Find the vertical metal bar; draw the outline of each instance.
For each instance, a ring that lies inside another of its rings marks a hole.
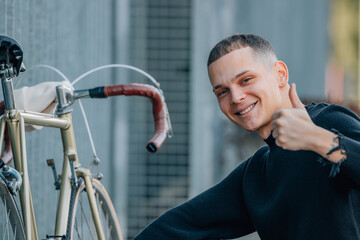
[[[109,151],[109,178],[112,179],[114,175],[116,175],[117,170],[114,166],[115,158],[114,149],[116,149],[115,144],[116,144],[115,139],[115,130],[114,126],[117,119],[115,117],[117,112],[116,109],[117,109],[116,98],[110,98],[110,118],[109,123],[113,131],[110,131],[109,136],[111,140],[109,146],[108,153]],[[112,0],[111,5],[110,20],[112,32],[111,38],[110,38],[112,49],[110,57],[111,57],[111,62],[114,63],[119,62],[117,61],[118,51],[118,27],[117,29],[118,22],[116,18],[117,16],[117,0]],[[112,68],[110,74],[111,83],[112,85],[116,84],[116,79],[118,79],[117,73],[118,73],[117,69]],[[115,196],[115,184],[110,184],[109,192],[111,196]]]
[[[61,177],[61,183],[60,190],[59,201],[57,209],[56,220],[55,235],[60,236],[64,235],[66,232],[66,227],[68,219],[68,213],[70,204],[71,190],[71,185],[69,180],[70,176],[70,171],[69,162],[66,154],[64,154],[63,163],[63,165]]]
[[[12,147],[15,168],[22,174],[23,180],[23,184],[20,190],[20,199],[22,210],[25,227],[25,230],[27,239],[38,239],[36,227],[34,211],[33,210],[31,196],[29,179],[28,174],[26,154],[25,133],[25,125],[23,120],[18,113],[15,118],[8,122],[8,126]]]
[[[7,122],[10,137],[12,148],[14,163],[15,168],[22,176],[23,174],[23,170],[21,154],[20,137],[19,138],[20,134],[19,122],[17,121],[12,120]],[[26,207],[24,199],[26,198],[24,187],[21,187],[19,194],[20,200],[25,226],[25,230],[26,236],[29,236],[30,232],[28,225],[26,225],[29,213]],[[25,182],[23,180],[23,186],[25,186]]]
[[[14,92],[12,79],[4,76],[1,80],[5,104],[5,108],[6,110],[10,110],[15,109],[16,105],[15,106]]]
[[[71,112],[60,116],[60,118],[64,119],[68,119],[71,125],[66,129],[61,129],[61,133],[64,151],[63,165],[61,177],[61,182],[59,200],[56,217],[55,235],[61,236],[66,234],[66,229],[68,220],[68,216],[70,204],[71,192],[71,187],[70,176],[71,176],[69,160],[68,159],[68,155],[75,154],[76,158],[74,163],[75,165],[79,163],[78,160],[73,127],[71,120]]]
[[[31,194],[29,178],[28,173],[26,148],[25,131],[25,125],[24,120],[19,114],[20,120],[20,138],[21,154],[22,162],[23,176],[24,199],[24,204],[27,210],[26,217],[26,234],[27,239],[38,239],[36,225],[35,217]]]
[[[109,149],[109,161],[108,168],[109,173],[107,179],[109,179],[111,183],[115,182],[118,184],[108,184],[109,193],[118,212],[119,221],[122,223],[123,237],[127,240],[127,234],[128,210],[128,173],[129,168],[128,153],[129,150],[128,145],[129,128],[128,115],[123,113],[129,113],[128,104],[127,100],[116,98],[110,98],[110,126],[112,130],[109,135],[110,140]],[[111,23],[115,25],[112,28],[112,44],[115,48],[111,53],[112,63],[123,62],[129,62],[129,57],[130,45],[128,36],[130,36],[130,17],[132,9],[130,8],[131,0],[112,0]],[[116,84],[118,79],[129,79],[129,71],[119,71],[112,68],[111,77],[112,81],[111,84]]]
[[[5,123],[6,123],[4,118],[1,119],[0,132],[0,149],[2,149],[3,144],[4,140],[5,126],[6,126]]]
[[[102,227],[99,212],[97,207],[95,195],[92,185],[90,173],[84,176],[86,192],[87,192],[89,203],[96,230],[98,238],[98,239],[103,240],[105,240],[105,236]]]

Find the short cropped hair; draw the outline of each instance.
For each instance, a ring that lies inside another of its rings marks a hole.
[[[266,62],[275,63],[277,60],[276,54],[272,46],[269,41],[261,37],[254,34],[235,34],[224,39],[217,44],[215,46],[210,52],[207,64],[208,68],[211,63],[212,63],[223,56],[235,50],[243,48],[248,47],[252,48],[255,54]]]

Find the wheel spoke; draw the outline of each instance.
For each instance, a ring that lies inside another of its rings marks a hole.
[[[97,239],[95,224],[92,216],[84,184],[82,181],[78,190],[72,194],[72,201],[71,201],[73,205],[69,214],[70,221],[72,222],[72,227],[70,223],[69,225],[70,229],[68,229],[69,235],[73,240],[80,239]],[[111,239],[118,240],[122,239],[120,230],[115,212],[110,199],[105,190],[102,186],[99,181],[93,179],[93,190],[94,188],[96,206],[98,209],[100,216],[101,225],[105,234],[105,238],[111,240]]]
[[[6,224],[2,224],[3,226],[2,225],[3,229],[3,235],[2,239],[5,239],[7,231],[6,232],[7,227],[6,229]],[[3,214],[4,218],[2,223],[7,222],[7,214],[3,213],[5,214]],[[7,208],[6,204],[6,201],[4,201],[4,206],[5,212]]]
[[[7,209],[6,203],[5,205],[5,210],[7,210],[6,217],[6,222],[5,227],[7,234],[9,240],[9,234],[10,236],[9,229],[9,221],[10,209]],[[5,233],[4,235],[4,240],[5,238]]]
[[[90,233],[90,237],[93,239],[94,234],[92,232],[92,228],[90,226],[90,222],[89,224],[88,218],[91,219],[92,219],[91,216],[86,217],[88,216],[86,216],[86,211],[84,210],[82,198],[81,197],[81,201],[79,202],[81,209],[81,213],[82,217],[84,217],[85,222],[88,228],[88,230]]]
[[[1,222],[0,223],[1,227],[0,228],[0,239],[4,240],[9,239],[9,240],[18,239],[22,240],[25,239],[25,235],[22,221],[16,202],[4,183],[0,177],[0,214],[2,215],[0,218]]]

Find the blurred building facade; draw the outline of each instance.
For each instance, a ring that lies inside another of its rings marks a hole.
[[[315,1],[277,0],[270,1],[256,0],[181,0],[177,1],[154,0],[60,1],[39,2],[23,0],[0,0],[1,15],[0,34],[16,38],[24,47],[24,61],[29,70],[24,75],[20,86],[31,85],[44,81],[61,81],[61,77],[46,69],[30,68],[38,64],[48,64],[58,68],[72,80],[88,70],[105,64],[122,63],[133,65],[148,72],[160,82],[167,101],[175,136],[167,141],[157,154],[146,153],[145,145],[153,133],[153,123],[150,103],[141,98],[134,97],[130,99],[118,98],[107,101],[84,101],[98,153],[102,161],[100,170],[106,175],[103,181],[112,196],[125,235],[130,239],[150,222],[168,209],[203,191],[220,180],[264,143],[256,134],[243,131],[235,126],[222,116],[208,80],[206,64],[209,51],[218,41],[231,34],[241,32],[256,33],[270,40],[280,59],[287,63],[290,73],[290,82],[295,82],[301,99],[325,99],[325,77],[329,56],[329,23],[330,1],[324,0]],[[53,229],[46,223],[54,219],[54,212],[48,210],[56,200],[56,192],[49,183],[49,188],[39,187],[42,182],[52,182],[52,174],[45,164],[45,159],[57,155],[60,162],[59,141],[54,140],[58,133],[52,129],[29,134],[29,153],[32,164],[30,168],[37,212],[42,237]],[[112,69],[95,73],[74,87],[78,88],[132,82],[150,83],[140,75],[126,70]],[[78,129],[79,152],[85,152],[89,145],[82,117],[79,113],[75,118]],[[91,160],[91,153],[84,153],[83,158]],[[247,239],[258,239],[254,236]]]

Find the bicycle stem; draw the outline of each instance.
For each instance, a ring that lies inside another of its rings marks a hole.
[[[14,92],[12,78],[15,75],[13,67],[9,66],[5,64],[1,64],[0,67],[0,74],[3,92],[5,103],[5,109],[7,110],[11,110],[15,109],[16,105],[15,106]]]

